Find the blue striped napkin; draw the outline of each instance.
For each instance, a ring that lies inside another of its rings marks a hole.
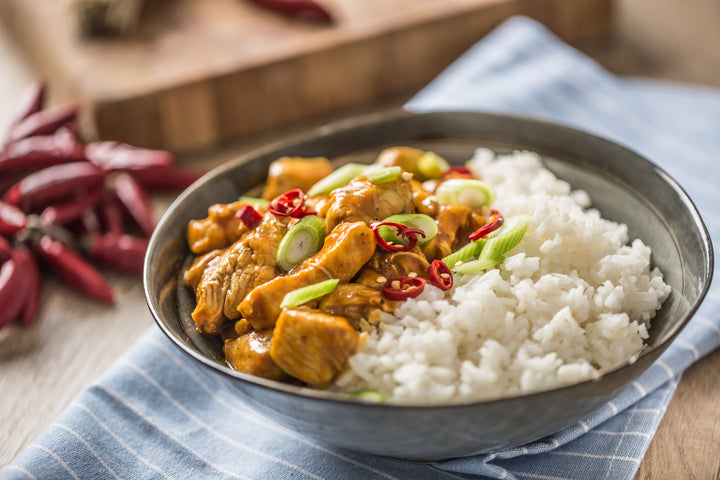
[[[633,477],[685,368],[720,344],[720,282],[716,281],[700,311],[674,343],[650,369],[607,404],[566,430],[528,445],[484,455],[431,464],[402,462],[336,449],[294,433],[247,409],[178,351],[155,327],[145,334],[137,344],[94,383],[85,389],[49,427],[0,473],[0,479],[198,478],[209,479],[333,479],[468,479],[473,478],[620,479]],[[538,24],[525,18],[512,18],[482,40],[415,97],[407,107],[413,110],[481,110],[528,115],[579,127],[627,145],[653,159],[681,183],[695,201],[715,239],[720,238],[720,214],[713,207],[719,203],[720,165],[713,154],[720,148],[720,91],[617,78],[563,43]]]

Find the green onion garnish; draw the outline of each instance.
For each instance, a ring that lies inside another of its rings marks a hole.
[[[469,243],[464,246],[455,252],[442,258],[442,262],[446,264],[451,270],[459,262],[465,262],[476,257],[482,250],[486,241],[484,238]]]
[[[287,293],[284,297],[280,305],[281,308],[292,308],[303,304],[311,300],[316,299],[333,292],[339,283],[339,279],[330,279],[303,287],[300,288]]]
[[[379,402],[385,402],[386,398],[383,394],[375,390],[367,389],[361,389],[348,392],[346,394],[347,397],[366,401]]]
[[[365,173],[367,177],[372,183],[379,184],[394,181],[400,178],[402,171],[401,167],[397,166],[391,166],[375,171],[367,172]]]
[[[442,175],[450,166],[445,159],[433,152],[428,151],[419,158],[417,162],[417,167],[420,173],[428,179],[433,179],[441,177]]]
[[[317,182],[308,190],[307,195],[310,196],[315,196],[329,193],[336,189],[345,185],[355,178],[361,175],[369,166],[356,163],[349,163],[339,167],[327,176]]]
[[[267,207],[269,204],[269,200],[268,200],[261,198],[246,196],[242,196],[237,200],[240,202],[246,203],[250,205],[257,206]]]
[[[495,199],[495,193],[493,188],[489,185],[479,180],[462,178],[454,178],[445,181],[440,184],[436,191],[436,195],[440,203],[465,205],[471,208],[478,208],[491,205]]]
[[[507,219],[502,227],[489,235],[484,247],[479,255],[479,260],[498,257],[503,255],[515,247],[522,239],[530,222],[530,215],[520,214],[522,215],[516,215]]]
[[[425,237],[418,236],[418,245],[423,245],[430,241],[437,233],[438,229],[436,224],[432,217],[424,214],[396,214],[384,219],[383,222],[387,222],[398,223],[413,228],[419,228],[425,233]],[[379,226],[378,232],[382,238],[389,242],[406,245],[407,241],[397,237],[393,229],[385,226]]]
[[[497,257],[493,257],[475,260],[458,264],[450,268],[454,273],[465,274],[477,274],[500,265],[504,261],[504,257],[499,256]]]
[[[288,271],[307,258],[319,251],[323,244],[324,238],[324,223],[323,219],[316,215],[310,215],[304,217],[288,230],[280,242],[276,256],[276,263],[283,270]]]

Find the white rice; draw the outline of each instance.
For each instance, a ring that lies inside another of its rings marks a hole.
[[[541,390],[596,377],[604,369],[630,360],[642,350],[652,318],[670,292],[658,269],[650,269],[651,250],[640,239],[628,244],[627,226],[606,220],[590,207],[590,199],[586,192],[575,190],[542,166],[539,156],[528,151],[496,156],[491,150],[478,149],[470,164],[497,191],[495,206],[506,218],[520,213],[530,214],[532,221],[522,242],[506,255],[505,263],[481,275],[455,276],[455,286],[446,294],[428,284],[421,296],[404,302],[393,315],[383,314],[381,330],[369,334],[366,344],[349,361],[350,367],[332,386],[345,391],[364,388],[378,390],[392,402],[431,404],[477,400]]]

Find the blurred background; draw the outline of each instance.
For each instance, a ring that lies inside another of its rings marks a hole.
[[[616,74],[720,87],[720,0],[323,0],[334,17],[334,23],[293,19],[265,9],[253,0],[102,1],[0,0],[0,132],[9,126],[20,94],[35,77],[47,79],[50,104],[80,101],[83,133],[89,139],[120,140],[142,146],[167,149],[176,154],[179,162],[205,170],[268,141],[350,115],[398,107],[485,34],[514,14],[527,14],[547,24],[551,30]],[[0,332],[0,411],[7,412],[0,420],[0,441],[0,467],[8,463],[85,387],[152,325],[137,277],[111,276],[118,301],[114,307],[99,306],[66,292],[58,280],[43,277],[44,293],[39,327],[23,332],[7,328]],[[637,478],[668,478],[679,458],[716,458],[718,432],[701,420],[707,414],[716,417],[718,387],[700,383],[720,358],[717,352],[687,372],[646,458]],[[143,6],[136,18],[130,10],[128,32],[111,35],[82,34],[80,8],[122,2]],[[169,194],[152,198],[159,215],[173,197]],[[686,472],[694,466],[680,463],[677,472]]]

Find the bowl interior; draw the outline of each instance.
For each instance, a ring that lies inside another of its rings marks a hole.
[[[307,156],[325,156],[340,164],[348,161],[371,163],[382,148],[393,145],[407,145],[437,152],[452,163],[461,164],[470,158],[477,147],[487,147],[501,153],[516,150],[531,150],[541,154],[546,167],[575,188],[586,190],[603,217],[627,224],[630,238],[640,238],[653,249],[653,264],[660,268],[673,291],[653,321],[644,357],[664,348],[688,321],[706,292],[712,272],[712,252],[707,232],[693,204],[678,185],[662,170],[633,152],[611,142],[565,127],[513,117],[476,113],[442,113],[418,114],[397,112],[390,114],[374,115],[335,124],[307,135],[276,144],[238,159],[211,172],[179,197],[162,218],[151,240],[146,259],[144,278],[148,304],[161,329],[187,353],[218,372],[269,388],[323,398],[333,398],[332,394],[261,379],[230,370],[224,363],[220,344],[197,333],[190,315],[195,300],[181,284],[182,267],[189,257],[185,236],[187,221],[207,215],[210,204],[231,202],[263,183],[270,162],[284,155]]]

